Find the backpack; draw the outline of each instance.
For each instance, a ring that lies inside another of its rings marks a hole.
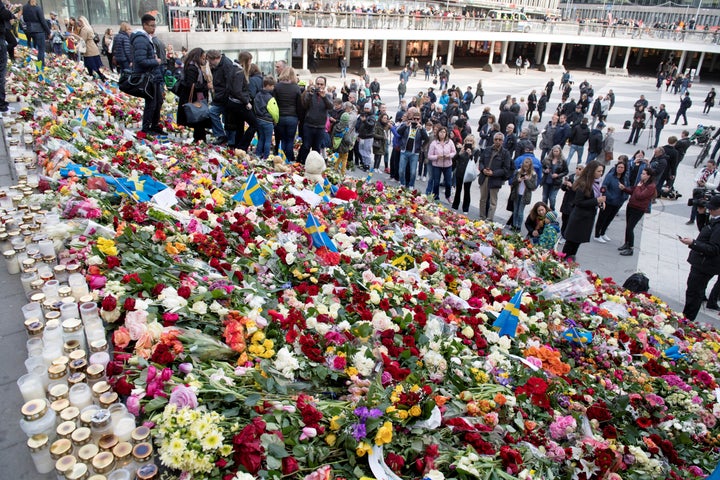
[[[93,41],[97,46],[100,42],[100,38],[98,33],[94,33],[93,40]]]
[[[646,293],[649,289],[649,279],[643,273],[637,272],[626,279],[623,284],[623,288],[635,293]]]
[[[267,103],[266,107],[268,112],[271,116],[276,125],[279,121],[279,107],[275,98],[276,97],[271,97]]]
[[[564,73],[562,77],[561,83],[566,83],[568,82],[570,78],[570,74],[568,73]]]

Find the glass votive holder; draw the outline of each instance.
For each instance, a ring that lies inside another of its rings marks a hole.
[[[28,373],[23,375],[16,381],[21,394],[23,396],[24,402],[37,399],[45,399],[46,397],[41,377],[34,373]]]
[[[26,345],[27,350],[28,354],[28,360],[39,358],[42,363],[43,349],[44,347],[42,337],[34,337],[27,340]]]
[[[32,318],[43,318],[42,304],[38,302],[29,302],[21,307],[22,312],[25,320]]]
[[[77,303],[73,302],[69,302],[67,303],[63,303],[60,307],[61,319],[62,321],[75,318],[79,318],[79,312]]]

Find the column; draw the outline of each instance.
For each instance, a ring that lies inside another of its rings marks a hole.
[[[614,46],[610,46],[609,49],[605,66],[605,70],[607,71],[610,68],[611,58],[613,56]]]
[[[610,62],[611,65],[615,65],[615,63],[617,55],[617,49],[612,48],[612,55],[609,57],[611,57]]]
[[[537,42],[536,45],[534,58],[535,62],[535,64],[540,64],[541,62],[544,44],[540,42]]]
[[[574,44],[569,44],[567,48],[567,58],[569,61],[572,60],[572,56],[574,49]]]
[[[639,49],[637,57],[635,61],[635,65],[637,66],[640,65],[643,56],[643,52],[647,50],[645,50]]]
[[[718,55],[714,54],[712,54],[712,57],[709,71],[712,72],[715,70],[716,60],[717,62]]]
[[[627,48],[624,61],[623,62],[623,69],[626,70],[627,70],[628,63],[631,52],[631,47],[627,47]]]
[[[369,46],[370,40],[365,38],[364,42],[363,61],[363,68],[366,69],[369,67]]]
[[[434,62],[437,57],[438,53],[438,39],[435,39],[433,42],[433,51],[431,59],[431,62]]]
[[[562,45],[560,54],[558,64],[561,65],[564,63],[564,57],[565,53],[566,45],[564,42]]]
[[[400,66],[401,68],[405,66],[406,64],[406,59],[407,41],[405,40],[401,40],[400,45]]]
[[[696,76],[700,77],[700,72],[703,64],[706,52],[704,51],[702,51],[698,61],[698,64],[696,68]]]
[[[588,52],[587,59],[585,64],[585,68],[590,68],[591,66],[592,59],[595,49],[595,45],[591,44]]]
[[[502,42],[501,53],[501,64],[507,64],[508,43],[508,41],[504,41]]]
[[[308,39],[303,37],[302,42],[302,50],[303,54],[302,61],[302,70],[307,70],[308,68]]]
[[[454,57],[455,41],[453,40],[449,40],[448,51],[447,57],[445,63],[446,64],[450,66],[452,66],[453,61]]]
[[[681,73],[683,70],[684,64],[686,60],[687,56],[687,51],[684,50],[682,53],[680,58],[678,62],[678,73]]]
[[[548,65],[550,52],[551,48],[551,43],[548,42],[545,47],[545,53],[543,63],[543,65]]]
[[[490,44],[489,53],[488,64],[491,65],[492,65],[494,57],[495,46],[495,42],[491,40]]]
[[[386,68],[387,58],[387,39],[383,39],[382,44],[382,49],[381,66],[382,68]]]
[[[512,60],[514,60],[516,56],[515,53],[515,48],[516,42],[508,42],[508,57]]]

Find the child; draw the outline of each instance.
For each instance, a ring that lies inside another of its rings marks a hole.
[[[345,175],[348,156],[348,152],[354,147],[355,139],[355,129],[349,127],[350,117],[350,113],[346,112],[340,116],[340,118],[334,125],[331,132],[332,138],[332,150],[338,154],[338,160],[336,164],[336,169],[343,178]]]
[[[60,55],[62,52],[64,39],[62,34],[59,30],[57,25],[53,25],[51,34],[50,39],[52,45],[53,53],[56,55]]]
[[[265,159],[269,156],[274,125],[274,119],[271,113],[268,109],[268,103],[273,97],[273,91],[275,86],[275,82],[274,78],[270,76],[263,77],[263,89],[257,93],[254,99],[254,111],[257,121],[258,142],[257,143],[256,154],[258,158]]]
[[[525,222],[525,226],[528,232],[527,237],[533,244],[537,244],[545,225],[545,220],[548,209],[547,205],[543,202],[537,202],[531,210]]]
[[[550,250],[554,249],[559,237],[560,231],[560,227],[557,219],[557,215],[553,210],[546,213],[544,221],[545,225],[542,233],[539,237],[537,243],[541,247]]]

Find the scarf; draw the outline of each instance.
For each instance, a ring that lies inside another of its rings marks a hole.
[[[601,187],[602,184],[600,179],[596,179],[593,183],[593,191],[595,198],[602,196]]]

